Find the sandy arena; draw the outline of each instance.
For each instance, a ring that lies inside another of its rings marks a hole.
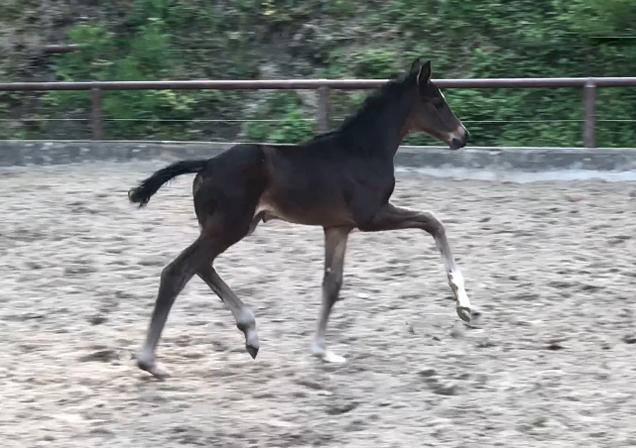
[[[342,301],[337,303],[328,328],[328,345],[349,361],[344,365],[324,364],[310,355],[309,348],[318,315],[323,256],[323,230],[271,221],[220,257],[216,264],[219,273],[255,313],[262,347],[255,362],[244,349],[244,340],[229,311],[198,277],[193,279],[176,301],[159,346],[158,358],[173,374],[163,383],[136,368],[133,357],[145,338],[162,268],[199,234],[190,194],[193,175],[184,176],[164,186],[143,210],[128,202],[126,191],[166,162],[114,163],[98,162],[65,166],[1,169],[0,179],[0,447],[54,447],[320,447],[619,447],[636,446],[636,331],[633,326],[636,283],[636,183],[589,181],[519,183],[467,180],[445,180],[411,172],[399,172],[394,203],[434,211],[444,221],[473,305],[483,313],[474,329],[459,321],[440,257],[430,236],[416,230],[352,235],[348,247]]]

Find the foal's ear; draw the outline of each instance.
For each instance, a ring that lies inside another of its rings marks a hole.
[[[418,72],[421,67],[420,63],[421,57],[422,56],[418,57],[412,62],[412,63],[409,73],[412,73],[417,70]]]
[[[432,73],[431,65],[431,61],[429,60],[421,67],[419,73],[418,72],[417,82],[419,86],[423,86],[426,85],[430,78]]]

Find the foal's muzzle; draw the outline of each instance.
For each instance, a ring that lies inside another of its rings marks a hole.
[[[452,150],[457,150],[466,146],[469,137],[469,133],[465,127],[460,124],[456,130],[450,133],[448,142],[449,146]]]

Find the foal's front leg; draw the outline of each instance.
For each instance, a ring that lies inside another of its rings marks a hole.
[[[359,226],[360,231],[380,231],[419,228],[432,235],[445,263],[449,284],[456,298],[456,308],[458,316],[464,321],[469,322],[471,318],[471,308],[464,284],[464,279],[459,267],[455,261],[442,223],[430,212],[423,212],[395,206],[388,203],[370,220]]]
[[[343,275],[344,261],[348,236],[351,231],[350,228],[335,227],[337,228],[325,228],[325,254],[324,273],[322,287],[322,297],[320,313],[316,333],[311,345],[311,350],[313,354],[320,357],[327,362],[333,362],[340,363],[345,362],[345,358],[335,354],[326,348],[326,332],[329,316],[336,301],[343,282]]]

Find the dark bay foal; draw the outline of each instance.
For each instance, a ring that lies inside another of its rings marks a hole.
[[[455,295],[457,312],[461,319],[468,322],[471,316],[469,300],[465,290],[463,277],[453,257],[443,224],[431,212],[413,210],[393,205],[389,202],[395,183],[393,159],[400,143],[411,132],[425,132],[446,143],[455,150],[466,146],[468,131],[452,112],[443,95],[431,80],[431,61],[423,65],[417,64],[401,79],[388,82],[379,93],[368,98],[360,110],[344,122],[339,129],[295,146],[248,144],[237,145],[211,159],[180,161],[161,169],[129,191],[129,200],[144,206],[164,183],[181,174],[197,173],[193,183],[194,207],[201,231],[199,237],[162,271],[158,294],[144,346],[137,355],[138,366],[158,378],[166,376],[168,372],[155,361],[155,351],[172,305],[188,281],[196,274],[221,298],[233,314],[238,328],[245,334],[247,350],[254,359],[260,349],[254,314],[220,277],[212,265],[216,257],[253,232],[259,223],[277,219],[299,224],[324,227],[325,257],[321,307],[316,333],[311,345],[312,352],[329,362],[344,362],[342,358],[327,350],[325,337],[328,319],[343,282],[343,268],[348,236],[354,229],[365,232],[421,228],[433,237],[444,261],[450,287]]]

